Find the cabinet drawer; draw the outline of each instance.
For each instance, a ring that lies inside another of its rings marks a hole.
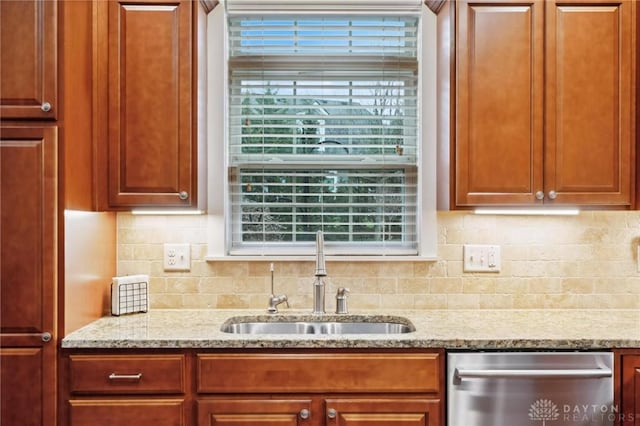
[[[185,360],[183,355],[164,355],[160,356],[144,355],[118,355],[106,356],[84,355],[71,355],[70,360],[70,388],[73,393],[125,394],[166,393],[183,393],[185,389]]]
[[[307,392],[407,392],[438,393],[441,381],[440,376],[441,363],[439,353],[416,353],[414,354],[200,354],[197,358],[197,391],[203,393],[231,393],[254,392],[258,393]]]

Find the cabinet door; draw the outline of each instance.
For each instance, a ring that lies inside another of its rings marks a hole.
[[[159,0],[147,1],[130,1],[120,0],[108,2],[108,121],[108,203],[112,207],[153,206],[190,206],[195,201],[195,147],[192,129],[193,120],[192,107],[192,1]]]
[[[0,5],[0,75],[0,117],[4,119],[27,118],[56,118],[57,108],[57,2],[45,0],[1,0]]]
[[[640,355],[624,355],[622,358],[622,387],[621,389],[622,395],[621,420],[622,426],[640,426]]]
[[[546,1],[546,28],[547,34],[546,57],[546,82],[545,191],[549,202],[561,204],[591,204],[628,206],[632,203],[633,149],[633,78],[634,68],[633,21],[637,5],[635,1],[618,0],[586,1]]]
[[[479,2],[463,0],[457,2],[457,87],[455,163],[456,176],[455,202],[457,206],[470,206],[499,204],[504,205],[542,202],[536,198],[536,192],[542,191],[543,119],[543,3],[538,1],[491,0]]]
[[[326,399],[326,426],[441,426],[441,404],[439,400],[423,399],[379,399],[370,398],[366,399]]]
[[[0,132],[0,373],[0,423],[4,426],[46,426],[55,424],[55,390],[56,350],[55,333],[56,279],[56,213],[57,170],[56,163],[56,128],[31,128],[1,127]],[[50,333],[48,340],[43,333]]]
[[[70,426],[103,426],[124,425],[147,426],[186,426],[184,401],[180,399],[117,399],[113,400],[69,400]]]
[[[253,426],[258,424],[262,426],[307,426],[312,424],[311,401],[307,400],[250,399],[218,399],[216,400],[201,400],[197,402],[198,420],[198,426]]]

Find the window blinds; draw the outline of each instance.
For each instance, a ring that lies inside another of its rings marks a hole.
[[[413,16],[348,16],[257,15],[229,17],[229,97],[228,162],[231,167],[230,183],[232,252],[246,253],[288,247],[296,251],[313,240],[316,230],[323,229],[328,249],[354,254],[385,248],[390,253],[415,254],[417,250],[416,236],[418,135],[418,18]]]

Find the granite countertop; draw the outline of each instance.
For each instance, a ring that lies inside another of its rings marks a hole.
[[[358,334],[344,335],[245,335],[220,332],[221,324],[233,317],[244,317],[245,321],[253,319],[290,320],[308,320],[319,319],[306,311],[282,310],[280,314],[271,317],[262,310],[152,310],[146,313],[104,317],[66,336],[62,341],[62,348],[305,348],[435,348],[458,349],[583,349],[640,348],[640,310],[444,310],[364,312],[353,312],[347,316],[327,314],[323,319],[328,320],[340,319],[344,321],[357,317],[381,318],[397,316],[406,318],[415,325],[416,331],[407,334],[389,335]]]

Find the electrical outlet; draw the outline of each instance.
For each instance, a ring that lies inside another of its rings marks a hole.
[[[191,263],[190,248],[190,244],[164,244],[164,271],[189,271]]]
[[[501,255],[500,246],[496,245],[464,245],[463,250],[463,268],[464,272],[499,272],[501,267]]]

